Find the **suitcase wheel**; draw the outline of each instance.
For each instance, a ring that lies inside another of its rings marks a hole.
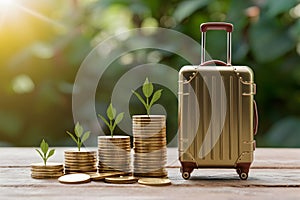
[[[248,176],[248,172],[243,171],[241,168],[237,168],[236,171],[239,176],[241,180],[247,180]]]
[[[190,177],[190,173],[186,171],[185,170],[182,174],[182,177],[186,180],[188,180]]]
[[[242,174],[239,174],[240,179],[243,180],[247,180],[248,176],[248,174],[244,172],[240,173]]]

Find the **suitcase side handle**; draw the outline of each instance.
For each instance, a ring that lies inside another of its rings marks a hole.
[[[257,134],[258,126],[258,112],[257,105],[255,100],[253,100],[253,102],[254,114],[253,112],[254,117],[253,126],[254,126],[253,131],[255,136]]]
[[[206,62],[205,59],[205,50],[206,32],[209,30],[225,30],[227,33],[227,63],[217,60],[213,60],[213,63],[220,65],[231,66],[231,34],[233,30],[233,25],[229,23],[219,22],[210,22],[206,23],[202,23],[200,26],[201,36],[201,45],[202,43],[201,52],[201,64],[199,65],[205,65],[209,63],[210,65],[211,63],[210,61]]]

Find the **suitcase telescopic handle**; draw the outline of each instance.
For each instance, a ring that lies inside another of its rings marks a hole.
[[[201,35],[201,41],[202,45],[201,52],[201,65],[206,65],[214,63],[218,65],[232,66],[231,65],[231,34],[233,30],[233,26],[231,23],[219,22],[210,22],[206,23],[202,23],[200,27]],[[225,30],[227,33],[227,63],[224,62],[219,60],[215,60],[205,61],[205,50],[206,32],[209,30]]]

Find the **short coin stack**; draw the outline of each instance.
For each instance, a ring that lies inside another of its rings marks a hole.
[[[166,119],[164,115],[133,115],[133,125],[134,147],[134,175],[141,177],[163,177],[167,176],[167,172],[165,168],[167,155],[166,144]]]
[[[128,136],[99,136],[98,139],[98,154],[99,162],[98,166],[99,172],[120,172],[131,173],[131,160],[130,153],[131,149],[130,144],[130,137]]]
[[[79,151],[69,150],[64,152],[65,164],[65,174],[79,173],[92,172],[96,172],[97,170],[97,158],[96,151]]]
[[[43,179],[58,178],[63,175],[63,164],[55,163],[47,163],[46,165],[43,163],[33,163],[35,164],[31,164],[31,177],[34,178],[39,179]]]

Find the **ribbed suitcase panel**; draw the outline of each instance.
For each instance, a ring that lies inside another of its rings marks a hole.
[[[228,164],[235,162],[239,154],[239,136],[240,128],[236,122],[240,114],[236,115],[238,109],[239,111],[241,99],[237,99],[239,95],[233,93],[239,93],[238,79],[234,76],[215,76],[210,74],[200,76],[198,74],[191,83],[193,90],[188,92],[190,93],[195,92],[198,100],[200,112],[199,128],[190,149],[193,150],[193,155],[199,155],[199,149],[206,149],[205,146],[209,147],[213,146],[209,154],[202,158],[195,158],[203,161],[205,163],[216,163],[216,161]],[[193,113],[195,113],[195,108],[189,99],[189,117]],[[221,112],[226,112],[225,122],[223,128],[221,122]],[[212,111],[211,107],[213,104],[216,108],[215,118],[211,119]],[[220,89],[223,83],[226,91]],[[218,131],[218,130],[222,129],[222,133],[219,136]],[[205,136],[206,138],[205,143],[203,143]],[[209,127],[210,120],[212,125]],[[188,127],[192,127],[191,123]],[[191,122],[192,120],[187,120]],[[208,92],[211,91],[211,94]]]

